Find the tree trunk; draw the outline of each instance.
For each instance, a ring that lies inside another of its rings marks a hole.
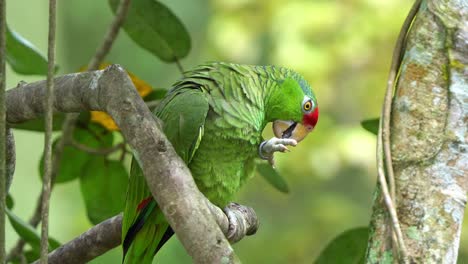
[[[456,263],[465,206],[467,201],[468,179],[467,131],[468,111],[468,3],[462,0],[424,0],[407,37],[407,43],[397,82],[396,92],[392,107],[391,134],[391,148],[395,174],[396,190],[396,206],[410,262],[415,263]],[[391,263],[396,259],[392,250],[391,227],[389,217],[378,185],[373,210],[367,256],[367,263]]]

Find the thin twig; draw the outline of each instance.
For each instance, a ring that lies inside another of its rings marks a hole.
[[[396,80],[398,74],[406,44],[406,37],[412,23],[421,3],[421,0],[416,0],[404,22],[401,29],[393,52],[391,65],[386,89],[382,113],[383,125],[382,138],[383,136],[383,148],[385,155],[385,164],[387,172],[387,177],[390,184],[390,193],[393,200],[395,201],[395,188],[394,175],[391,155],[390,142],[390,124],[392,96]]]
[[[185,71],[179,59],[177,58],[175,58],[175,63],[178,69],[182,76],[185,76]]]
[[[108,155],[122,149],[122,148],[126,143],[124,142],[120,143],[108,148],[95,148],[82,144],[77,141],[73,139],[72,138],[71,145],[72,146],[82,151],[95,155]]]
[[[114,19],[109,27],[103,42],[99,48],[97,49],[95,54],[88,65],[88,71],[97,70],[105,57],[109,52],[115,40],[124,21],[130,5],[130,0],[121,0],[116,12]]]
[[[56,12],[56,0],[49,0],[49,21],[48,44],[48,63],[47,86],[45,101],[45,135],[44,158],[44,170],[41,212],[41,243],[40,258],[42,264],[48,264],[48,241],[49,209],[49,205],[51,190],[52,158],[52,140],[53,118],[53,102],[54,98],[53,94],[54,80],[55,48]]]
[[[7,172],[6,169],[6,105],[5,101],[6,77],[5,63],[6,47],[6,0],[0,0],[0,263],[5,263],[5,207],[6,185]]]
[[[377,150],[378,179],[381,186],[382,193],[384,198],[384,201],[389,212],[392,223],[392,229],[396,237],[394,237],[392,233],[392,239],[396,240],[398,247],[398,251],[403,263],[407,263],[408,256],[406,248],[400,226],[395,206],[389,192],[385,175],[383,162],[382,139],[382,129],[379,129],[378,135]],[[382,124],[382,118],[380,121],[380,128]]]
[[[392,233],[392,239],[398,244],[398,251],[404,263],[408,261],[408,255],[399,223],[395,207],[396,201],[396,191],[390,144],[390,130],[391,108],[392,98],[393,92],[403,55],[404,50],[406,43],[406,37],[420,6],[422,0],[416,0],[404,22],[401,29],[393,52],[392,60],[385,95],[381,118],[379,125],[379,132],[377,146],[377,152],[379,179],[386,204],[392,220],[394,235]],[[388,179],[390,187],[390,191],[388,191],[387,180]],[[385,166],[383,163],[383,159],[385,159]]]

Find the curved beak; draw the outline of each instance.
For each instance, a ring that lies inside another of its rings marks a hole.
[[[294,139],[298,142],[299,142],[304,139],[307,135],[309,133],[313,130],[313,127],[309,126],[305,126],[300,123],[289,121],[278,120],[273,122],[273,131],[276,137],[279,138],[287,138]]]

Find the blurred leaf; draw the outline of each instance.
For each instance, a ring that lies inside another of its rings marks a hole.
[[[122,163],[117,161],[106,160],[104,157],[96,157],[87,163],[80,178],[81,191],[85,202],[88,218],[93,224],[97,224],[123,211],[128,179],[128,175],[126,169]]]
[[[33,131],[44,132],[45,126],[45,121],[43,116],[21,123],[13,124],[9,124],[9,126],[16,129],[27,130]],[[66,114],[64,113],[58,113],[53,115],[53,129],[54,131],[58,131],[62,129],[63,123],[65,119]],[[80,114],[78,122],[83,123],[81,124],[86,124],[89,122],[90,116],[89,112],[82,112]]]
[[[167,90],[166,89],[159,88],[152,90],[144,99],[144,101],[148,101],[161,100],[167,94]]]
[[[264,163],[261,163],[257,164],[257,170],[261,176],[262,176],[274,187],[281,192],[285,193],[289,193],[289,188],[287,183],[283,177],[274,169],[270,166],[272,165],[262,162]]]
[[[90,147],[97,148],[104,148],[111,147],[113,144],[114,139],[113,134],[113,133],[107,130],[107,129],[100,125],[92,123],[90,123],[85,127],[81,129],[87,132],[85,139],[80,139],[78,136],[76,139],[83,144],[84,144]]]
[[[11,210],[12,208],[13,210],[14,205],[14,201],[11,195],[9,194],[7,194],[6,199],[6,204],[7,208]]]
[[[65,146],[62,154],[61,161],[57,175],[53,183],[64,183],[76,179],[80,175],[82,167],[87,163],[89,154],[83,152],[78,150],[71,146]],[[39,169],[39,174],[42,180],[44,173],[44,157],[42,156],[40,160]],[[53,143],[53,150],[57,143],[62,137],[56,139]]]
[[[10,126],[16,129],[44,132],[45,125],[44,118],[43,116],[40,117],[35,119],[29,120],[25,122],[16,124],[11,124]],[[66,114],[62,113],[57,113],[59,114],[54,114],[53,119],[53,129],[54,131],[58,131],[62,129],[62,125]]]
[[[141,47],[145,49],[162,60],[168,62],[173,62],[186,56],[190,50],[191,42],[190,37],[185,27],[179,19],[173,14],[171,10],[161,3],[154,0],[134,0],[131,4],[123,28],[133,41],[134,41]],[[109,3],[114,13],[115,13],[120,0],[109,0]]]
[[[40,248],[36,249],[33,249],[27,250],[23,252],[25,259],[26,257],[27,263],[32,263],[39,259],[40,257]],[[13,264],[20,264],[22,263],[19,258],[18,258],[13,261]]]
[[[368,239],[368,227],[362,227],[360,228],[355,228],[344,232],[331,241],[321,253],[317,260],[316,260],[315,264],[324,264],[328,263],[341,264],[363,263],[366,251]]]
[[[120,129],[119,128],[115,122],[112,117],[105,112],[99,111],[92,111],[91,114],[91,121],[100,125],[110,131],[117,131]]]
[[[36,231],[28,224],[14,214],[10,210],[6,210],[6,213],[13,228],[22,239],[30,245],[33,250],[40,251],[40,235],[36,233]],[[60,243],[56,240],[50,237],[49,240],[49,251],[53,250],[59,247]]]
[[[9,64],[14,71],[20,74],[29,75],[46,75],[48,66],[47,65],[47,59],[38,52],[37,48],[32,45],[32,44],[17,33],[11,30],[7,26],[6,39],[6,59]]]
[[[28,263],[32,263],[40,258],[40,250],[27,250],[29,251],[25,251],[24,254],[26,258]]]
[[[20,258],[15,258],[13,259],[8,263],[13,264],[21,264],[20,260],[18,259]]]
[[[83,151],[69,145],[64,147],[61,159],[60,167],[54,182],[57,183],[64,183],[78,178],[81,174],[87,162],[97,156]],[[77,142],[86,146],[98,149],[99,148],[106,148],[112,146],[113,139],[113,135],[100,126],[93,124],[89,124],[86,129],[75,128],[73,137]],[[42,155],[39,166],[39,173],[42,180],[44,171],[44,160]],[[53,144],[53,149],[55,146],[60,139],[58,137]]]
[[[375,135],[379,134],[378,133],[379,123],[379,118],[375,118],[373,119],[369,119],[361,121],[361,126],[366,130],[370,132]]]

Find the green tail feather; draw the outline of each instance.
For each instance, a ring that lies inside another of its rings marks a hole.
[[[129,183],[127,195],[127,200],[122,225],[122,237],[124,254],[122,263],[131,264],[148,264],[152,263],[153,257],[166,241],[171,237],[173,233],[162,212],[158,207],[156,202],[152,199],[141,170],[135,159],[132,163]]]
[[[173,234],[172,230],[165,219],[162,213],[157,206],[155,201],[151,200],[140,212],[134,224],[130,227],[125,235],[123,244],[124,254],[122,263],[131,264],[148,264],[152,263],[153,258],[156,253]]]

